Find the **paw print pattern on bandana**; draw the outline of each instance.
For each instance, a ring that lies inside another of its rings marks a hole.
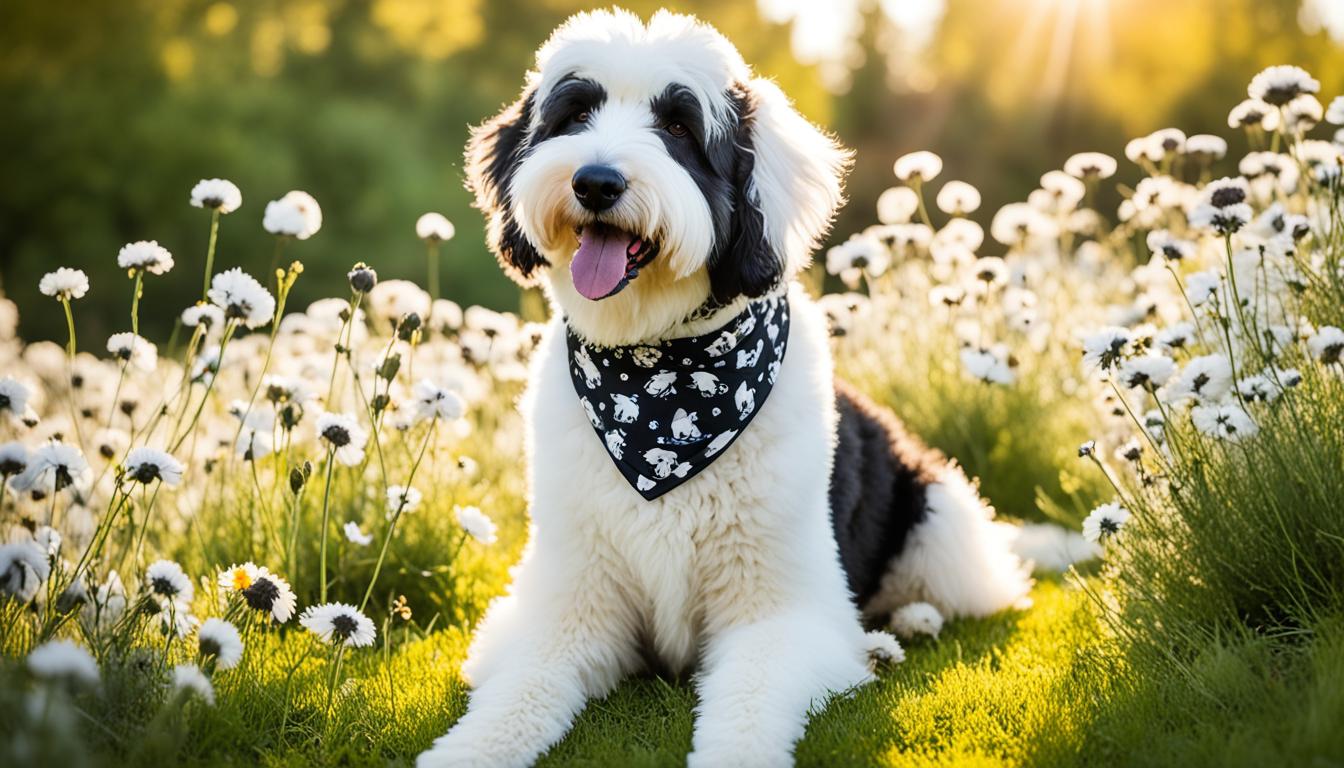
[[[718,329],[703,335],[629,347],[599,347],[583,341],[571,330],[566,330],[572,383],[597,437],[626,480],[646,499],[653,500],[701,472],[738,437],[761,408],[777,380],[788,338],[789,312],[787,298],[778,296],[751,302],[743,312]]]

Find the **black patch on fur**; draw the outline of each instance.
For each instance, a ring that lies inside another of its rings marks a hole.
[[[535,88],[529,85],[517,101],[505,108],[500,114],[472,130],[465,154],[465,164],[468,189],[474,193],[476,205],[487,217],[487,244],[496,255],[505,272],[518,282],[527,284],[537,269],[547,264],[546,260],[523,235],[512,214],[508,190],[514,174],[528,148],[527,135],[535,104]]]
[[[878,592],[883,575],[889,570],[890,561],[903,550],[909,532],[926,517],[926,487],[935,480],[947,459],[908,434],[895,415],[865,397],[850,385],[836,379],[836,403],[839,414],[838,436],[830,482],[830,501],[834,534],[850,589],[860,608]]]
[[[755,103],[747,86],[738,86],[728,90],[725,95],[730,102],[736,125],[732,133],[731,150],[731,164],[724,162],[723,172],[731,188],[732,205],[726,231],[722,236],[716,231],[715,245],[709,259],[708,269],[711,285],[711,297],[716,303],[724,304],[739,296],[760,297],[776,287],[783,278],[783,256],[775,252],[766,237],[759,197],[752,180],[755,163],[755,155],[752,137]]]
[[[586,123],[578,120],[581,113],[593,113],[605,102],[607,95],[605,89],[594,80],[570,75],[563,79],[554,87],[541,108],[539,125],[530,140],[530,147],[554,137],[579,133],[586,129]]]

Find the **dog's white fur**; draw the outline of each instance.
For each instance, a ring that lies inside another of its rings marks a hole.
[[[825,318],[800,287],[787,288],[792,318],[785,361],[773,391],[748,429],[704,471],[672,492],[647,502],[628,485],[595,435],[570,381],[563,316],[578,333],[599,344],[625,344],[711,332],[741,310],[741,300],[700,321],[682,320],[709,295],[706,263],[713,239],[708,211],[697,187],[652,134],[647,101],[673,80],[693,87],[709,115],[723,115],[722,93],[732,84],[749,82],[756,100],[754,188],[769,240],[784,261],[785,284],[803,267],[841,200],[840,178],[848,155],[798,114],[774,85],[751,78],[737,51],[714,30],[689,18],[660,12],[646,25],[630,14],[581,14],[561,27],[541,49],[532,83],[543,93],[565,74],[578,73],[601,82],[609,96],[586,132],[544,141],[519,166],[511,190],[515,217],[551,265],[543,277],[556,314],[537,352],[522,409],[527,423],[532,525],[529,545],[507,595],[494,603],[478,629],[462,672],[474,689],[466,715],[418,761],[418,766],[525,766],[563,737],[588,698],[607,694],[622,677],[643,669],[647,647],[671,670],[696,669],[699,700],[690,766],[788,766],[809,714],[833,695],[871,680],[870,652],[900,658],[893,638],[865,634],[841,568],[830,522],[828,487],[837,419]],[[879,606],[926,600],[950,617],[991,613],[1021,601],[1030,582],[980,499],[957,469],[929,490],[929,517],[912,532],[906,555],[895,563]],[[569,177],[579,165],[596,160],[616,165],[631,183],[615,214],[622,227],[658,238],[663,252],[624,291],[597,303],[578,295],[567,264],[576,245],[573,227],[584,215],[569,193]]]

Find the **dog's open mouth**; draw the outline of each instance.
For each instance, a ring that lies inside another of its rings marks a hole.
[[[583,225],[577,230],[579,244],[570,266],[573,283],[579,293],[590,300],[597,301],[616,294],[638,275],[640,269],[651,261],[656,251],[656,245],[643,237],[604,223],[596,222]]]

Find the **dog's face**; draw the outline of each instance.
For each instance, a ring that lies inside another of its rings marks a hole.
[[[488,242],[507,272],[524,284],[544,274],[552,296],[575,330],[597,344],[629,344],[663,334],[711,298],[721,304],[766,294],[804,267],[841,201],[841,182],[849,155],[797,113],[776,86],[753,77],[734,47],[714,29],[689,17],[659,11],[647,25],[628,12],[581,13],[563,24],[542,47],[519,100],[473,132],[467,151],[468,182],[488,220]]]

